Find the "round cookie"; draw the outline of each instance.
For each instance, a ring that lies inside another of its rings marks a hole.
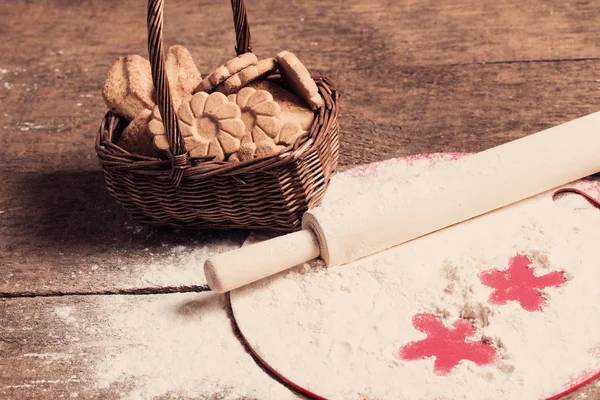
[[[266,157],[280,152],[285,147],[276,145],[276,138],[278,137],[282,127],[282,123],[280,119],[280,106],[273,100],[273,96],[268,92],[264,90],[258,90],[248,87],[244,87],[238,92],[228,96],[229,101],[235,102],[241,111],[241,118],[244,122],[245,128],[245,134],[241,141],[240,148],[233,160],[245,161],[257,157]]]
[[[233,75],[217,86],[215,90],[228,95],[236,92],[250,83],[256,80],[269,75],[277,69],[277,61],[273,58],[268,58],[260,61],[255,65],[248,66],[239,72]]]
[[[268,157],[279,153],[285,149],[285,146],[277,145],[275,141],[267,136],[263,133],[259,133],[255,135],[248,133],[242,138],[239,150],[229,158],[229,161],[234,162],[238,162],[250,160],[256,158]]]
[[[230,156],[228,156],[230,157],[226,160],[233,163],[237,163],[241,162],[241,161],[238,156],[237,153],[235,153]]]
[[[287,51],[283,51],[277,54],[276,59],[279,65],[279,69],[284,80],[289,84],[293,91],[305,100],[313,110],[316,110],[323,106],[323,99],[319,93],[317,85],[306,68],[293,53]]]
[[[259,80],[251,83],[247,86],[258,90],[264,90],[268,92],[272,95],[273,99],[280,107],[280,118],[283,124],[290,122],[298,122],[303,130],[305,131],[309,130],[313,123],[315,118],[315,113],[309,109],[304,101],[294,94],[285,89],[281,86],[269,80]]]
[[[274,140],[264,140],[256,143],[256,150],[254,154],[254,158],[260,158],[272,156],[281,152],[286,148],[280,145],[275,144]]]
[[[196,87],[195,92],[201,92],[199,91],[209,92],[224,81],[233,75],[239,72],[250,65],[256,65],[258,61],[257,57],[253,53],[249,52],[238,56],[230,60],[216,69]]]
[[[239,107],[234,103],[228,101],[226,96],[220,93],[208,94],[204,92],[200,92],[184,100],[178,111],[179,124],[186,147],[191,157],[215,156],[215,160],[221,161],[238,150],[240,145],[240,140],[246,131]]]
[[[244,122],[245,128],[245,134],[252,133],[255,143],[259,135],[267,137],[274,140],[280,132],[282,125],[280,118],[280,106],[273,100],[273,96],[268,92],[264,90],[258,90],[247,87],[242,89],[237,93],[228,96],[228,100],[236,104],[239,108],[241,112],[241,118]]]
[[[186,149],[191,157],[198,157],[213,156],[215,161],[221,161],[238,150],[240,145],[240,138],[245,134],[245,127],[241,117],[240,109],[235,103],[229,102],[224,94],[199,92],[184,99],[178,111],[179,125]],[[160,150],[168,150],[169,146],[157,106],[152,113],[153,117],[149,124],[149,130],[154,137],[154,146]]]

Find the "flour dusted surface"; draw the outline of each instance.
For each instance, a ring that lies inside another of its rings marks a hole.
[[[225,296],[212,293],[189,293],[181,294],[137,296],[133,302],[122,296],[109,297],[97,311],[97,317],[103,320],[101,336],[111,338],[104,346],[107,350],[99,358],[95,366],[95,374],[91,379],[94,386],[100,390],[116,384],[124,388],[121,399],[182,398],[232,400],[236,399],[285,400],[296,398],[289,390],[266,374],[254,361],[234,334],[230,320],[227,314]],[[57,310],[61,317],[74,321],[76,317],[71,311]]]
[[[551,194],[548,193],[413,241],[386,252],[348,265],[326,269],[317,265],[301,267],[232,293],[232,307],[241,330],[251,346],[271,367],[296,384],[321,396],[333,399],[392,398],[429,399],[542,399],[559,393],[600,370],[600,294],[597,244],[600,239],[600,211],[578,195],[565,195],[553,200]],[[400,349],[410,343],[423,340],[427,336],[415,327],[412,319],[417,314],[433,315],[448,327],[462,318],[475,325],[475,332],[466,341],[490,344],[496,353],[495,361],[484,365],[462,360],[446,375],[434,371],[434,356],[408,361],[398,356]],[[540,311],[525,311],[517,300],[495,305],[488,300],[494,289],[481,283],[480,274],[485,271],[507,269],[516,255],[526,256],[536,277],[560,270],[566,280],[564,284],[540,289],[546,300]],[[324,201],[334,201],[348,195],[359,186],[364,190],[380,187],[381,181],[414,175],[434,162],[450,160],[450,155],[436,159],[395,160],[338,175]],[[584,182],[573,185],[588,191],[598,189]]]
[[[98,393],[111,393],[118,387],[118,397],[106,396],[126,400],[167,399],[256,400],[290,400],[298,397],[263,371],[252,358],[235,334],[229,317],[226,296],[208,292],[203,293],[180,293],[151,295],[85,296],[69,305],[56,307],[49,317],[53,320],[52,325],[61,327],[61,336],[79,340],[84,335],[89,338],[84,342],[93,344],[89,347],[74,346],[56,349],[58,356],[70,358],[80,355],[87,372],[80,377]],[[131,272],[128,283],[133,287],[176,287],[206,284],[203,269],[204,260],[211,255],[241,246],[240,234],[204,233],[182,245],[165,244],[158,249],[148,249],[145,259],[131,264],[123,262],[123,266]],[[140,228],[139,234],[150,234],[151,230]],[[54,355],[41,354],[41,358]],[[26,354],[24,358],[38,355]]]

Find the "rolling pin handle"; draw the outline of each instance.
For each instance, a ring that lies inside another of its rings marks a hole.
[[[303,230],[269,240],[216,255],[205,261],[204,272],[209,286],[214,292],[224,293],[317,258],[320,254],[319,242],[311,231]]]

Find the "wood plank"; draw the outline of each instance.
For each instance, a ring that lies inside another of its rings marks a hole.
[[[248,0],[255,52],[267,56],[285,48],[295,51],[310,68],[327,73],[344,93],[342,162],[345,166],[409,154],[438,151],[477,151],[597,110],[600,94],[596,72],[600,55],[599,4],[591,1],[564,2],[535,0],[525,3],[516,0],[444,2],[440,0],[286,2]],[[92,144],[104,107],[99,93],[108,65],[119,55],[134,53],[145,55],[145,8],[140,2],[49,0],[29,2],[11,1],[1,2],[0,82],[0,175],[3,185],[0,195],[0,293],[7,295],[181,288],[199,280],[195,266],[186,265],[175,271],[165,265],[177,265],[191,248],[197,250],[200,265],[205,244],[240,245],[246,233],[188,232],[143,228],[128,221],[105,193]],[[135,307],[150,313],[156,304],[183,304],[194,316],[204,305],[191,294],[155,296],[85,296],[0,300],[0,398],[57,398],[78,395],[83,398],[114,398],[131,389],[131,383],[120,382],[98,389],[91,380],[101,359],[142,344],[132,325],[105,325],[110,316],[122,316]],[[187,45],[202,71],[208,71],[232,55],[234,40],[228,3],[195,2],[196,10],[183,0],[167,0],[166,43]],[[600,399],[600,390],[592,385],[569,398]],[[516,60],[589,60],[576,62],[509,63]],[[490,65],[459,65],[472,63],[497,63]]]
[[[299,398],[262,370],[234,334],[225,297],[211,293],[192,294],[146,295],[138,296],[70,296],[58,298],[0,299],[0,399],[50,399],[73,398],[98,399],[133,398],[264,399],[289,400]]]
[[[17,120],[2,131],[0,153],[3,189],[0,193],[0,256],[8,273],[0,276],[0,293],[96,292],[105,290],[194,285],[202,279],[200,264],[167,271],[161,257],[175,265],[186,253],[212,242],[240,246],[246,233],[190,232],[143,228],[129,221],[106,193],[93,149],[94,131],[105,106],[96,98],[95,103],[86,104],[89,115],[76,126],[57,133],[50,127],[20,131],[26,121],[37,121],[35,109],[27,118],[20,117],[9,103],[8,112]],[[349,69],[336,75],[345,96],[341,121],[341,162],[345,166],[423,152],[479,151],[595,111],[600,103],[600,83],[595,72],[600,66],[599,60],[566,63],[558,62],[500,65],[406,67],[398,66],[389,72],[378,70]],[[42,95],[59,110],[66,115],[70,106],[56,100],[77,97],[82,88],[20,74],[14,78],[28,83],[24,86],[16,85],[10,94],[17,99],[28,95],[25,89],[36,82],[47,85]],[[369,76],[370,88],[365,90],[359,78],[363,74]],[[100,87],[93,87],[82,93],[97,96]]]
[[[81,398],[85,399],[150,398],[252,399],[261,400],[268,398],[282,400],[301,398],[278,383],[257,365],[233,332],[224,296],[209,293],[193,294],[74,296],[20,299],[0,299],[0,395],[4,399],[47,398]],[[585,399],[592,400],[600,398],[600,380],[596,380],[574,394],[567,396],[565,400]]]
[[[484,1],[458,0],[450,2],[439,0],[379,0],[366,2],[359,0],[291,1],[282,6],[277,0],[259,1],[247,1],[255,51],[261,54],[272,54],[284,49],[294,50],[315,67],[333,70],[353,64],[386,64],[390,59],[408,64],[434,64],[492,62],[521,60],[600,58],[600,33],[596,28],[600,15],[600,4],[590,0],[570,2],[535,0],[524,3],[517,0]],[[122,2],[115,0],[99,2],[65,0],[58,2],[40,0],[33,2],[6,1],[0,5],[5,24],[0,32],[22,38],[19,52],[14,53],[10,40],[0,44],[0,48],[11,50],[8,65],[34,54],[45,57],[61,48],[67,57],[73,54],[85,58],[77,63],[100,64],[108,63],[107,57],[132,52],[145,53],[145,7],[143,2]],[[183,0],[170,0],[166,3],[165,36],[168,44],[179,42],[189,47],[204,70],[213,68],[233,51],[234,39],[228,2],[199,1],[192,4]]]

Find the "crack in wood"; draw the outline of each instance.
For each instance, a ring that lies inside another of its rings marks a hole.
[[[539,63],[568,62],[577,62],[596,61],[600,61],[600,57],[583,57],[579,58],[560,58],[538,59],[534,59],[526,60],[528,59],[514,60],[504,60],[488,61],[472,62],[454,63],[444,64],[450,66],[461,66],[484,65],[503,65],[516,64]]]
[[[31,292],[22,292],[14,293],[0,292],[0,299],[23,298],[48,297],[79,296],[115,295],[142,295],[165,294],[182,293],[205,292],[212,291],[208,285],[191,285],[189,286],[176,286],[156,288],[149,287],[144,288],[109,290],[95,291],[74,291],[70,292],[56,291],[41,292],[37,293]]]

